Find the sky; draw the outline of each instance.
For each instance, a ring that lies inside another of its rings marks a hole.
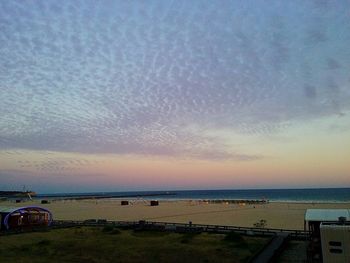
[[[305,0],[285,1],[269,0],[204,1],[200,0],[94,1],[83,0],[9,1],[1,0],[0,8],[0,188],[8,190],[21,189],[24,184],[29,189],[44,193],[55,192],[114,191],[141,190],[346,187],[350,185],[350,1]]]

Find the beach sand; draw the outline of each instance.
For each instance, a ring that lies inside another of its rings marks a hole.
[[[191,220],[193,224],[213,224],[251,227],[257,222],[264,218],[267,222],[266,227],[272,228],[295,229],[303,229],[304,225],[304,215],[307,208],[315,208],[350,209],[350,203],[318,203],[314,204],[310,203],[272,203],[255,205],[221,204],[208,204],[204,202],[196,201],[160,201],[158,206],[150,206],[149,201],[135,200],[128,199],[132,204],[125,206],[121,206],[120,200],[115,200],[101,199],[99,200],[87,200],[55,201],[48,204],[40,204],[39,201],[29,201],[17,204],[7,201],[0,202],[0,206],[15,206],[38,205],[49,209],[53,213],[54,219],[80,220],[91,219],[124,220],[133,221],[144,220],[151,221],[166,222],[187,223]]]

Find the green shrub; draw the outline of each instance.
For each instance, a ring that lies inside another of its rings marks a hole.
[[[226,235],[224,239],[225,241],[230,242],[236,242],[234,243],[240,242],[244,242],[244,240],[242,236],[241,235],[234,232],[231,232],[227,234]]]
[[[184,233],[180,241],[181,243],[186,244],[192,241],[194,237],[195,237],[201,233],[186,233],[185,235]]]
[[[19,251],[27,253],[31,252],[33,250],[32,246],[28,244],[23,244],[25,245],[21,245],[19,248]]]
[[[114,227],[110,225],[107,225],[103,227],[102,231],[105,232],[109,232],[113,231]]]
[[[47,239],[44,239],[40,241],[36,244],[38,245],[41,246],[46,246],[51,244],[51,241]]]
[[[119,229],[115,229],[111,231],[110,234],[116,235],[121,234],[121,231]]]

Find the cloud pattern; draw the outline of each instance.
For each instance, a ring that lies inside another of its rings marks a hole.
[[[72,152],[183,156],[206,159],[256,160],[263,156],[235,152],[222,140],[213,136],[204,136],[202,130],[223,128],[247,135],[263,135],[282,130],[289,122],[304,121],[325,116],[345,114],[350,108],[350,52],[349,1],[268,1],[198,1],[50,1],[0,1],[0,149],[19,149]],[[38,165],[37,169],[64,169],[66,160],[49,160]]]

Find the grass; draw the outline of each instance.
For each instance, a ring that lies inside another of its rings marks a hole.
[[[253,237],[244,237],[233,233],[229,234],[188,233],[184,234],[156,231],[140,231],[126,230],[109,227],[100,228],[96,227],[83,227],[79,228],[59,229],[44,232],[26,233],[18,235],[0,236],[0,262],[63,263],[79,263],[136,262],[179,262],[183,263],[190,262],[245,262],[259,249],[266,243],[268,239]]]

